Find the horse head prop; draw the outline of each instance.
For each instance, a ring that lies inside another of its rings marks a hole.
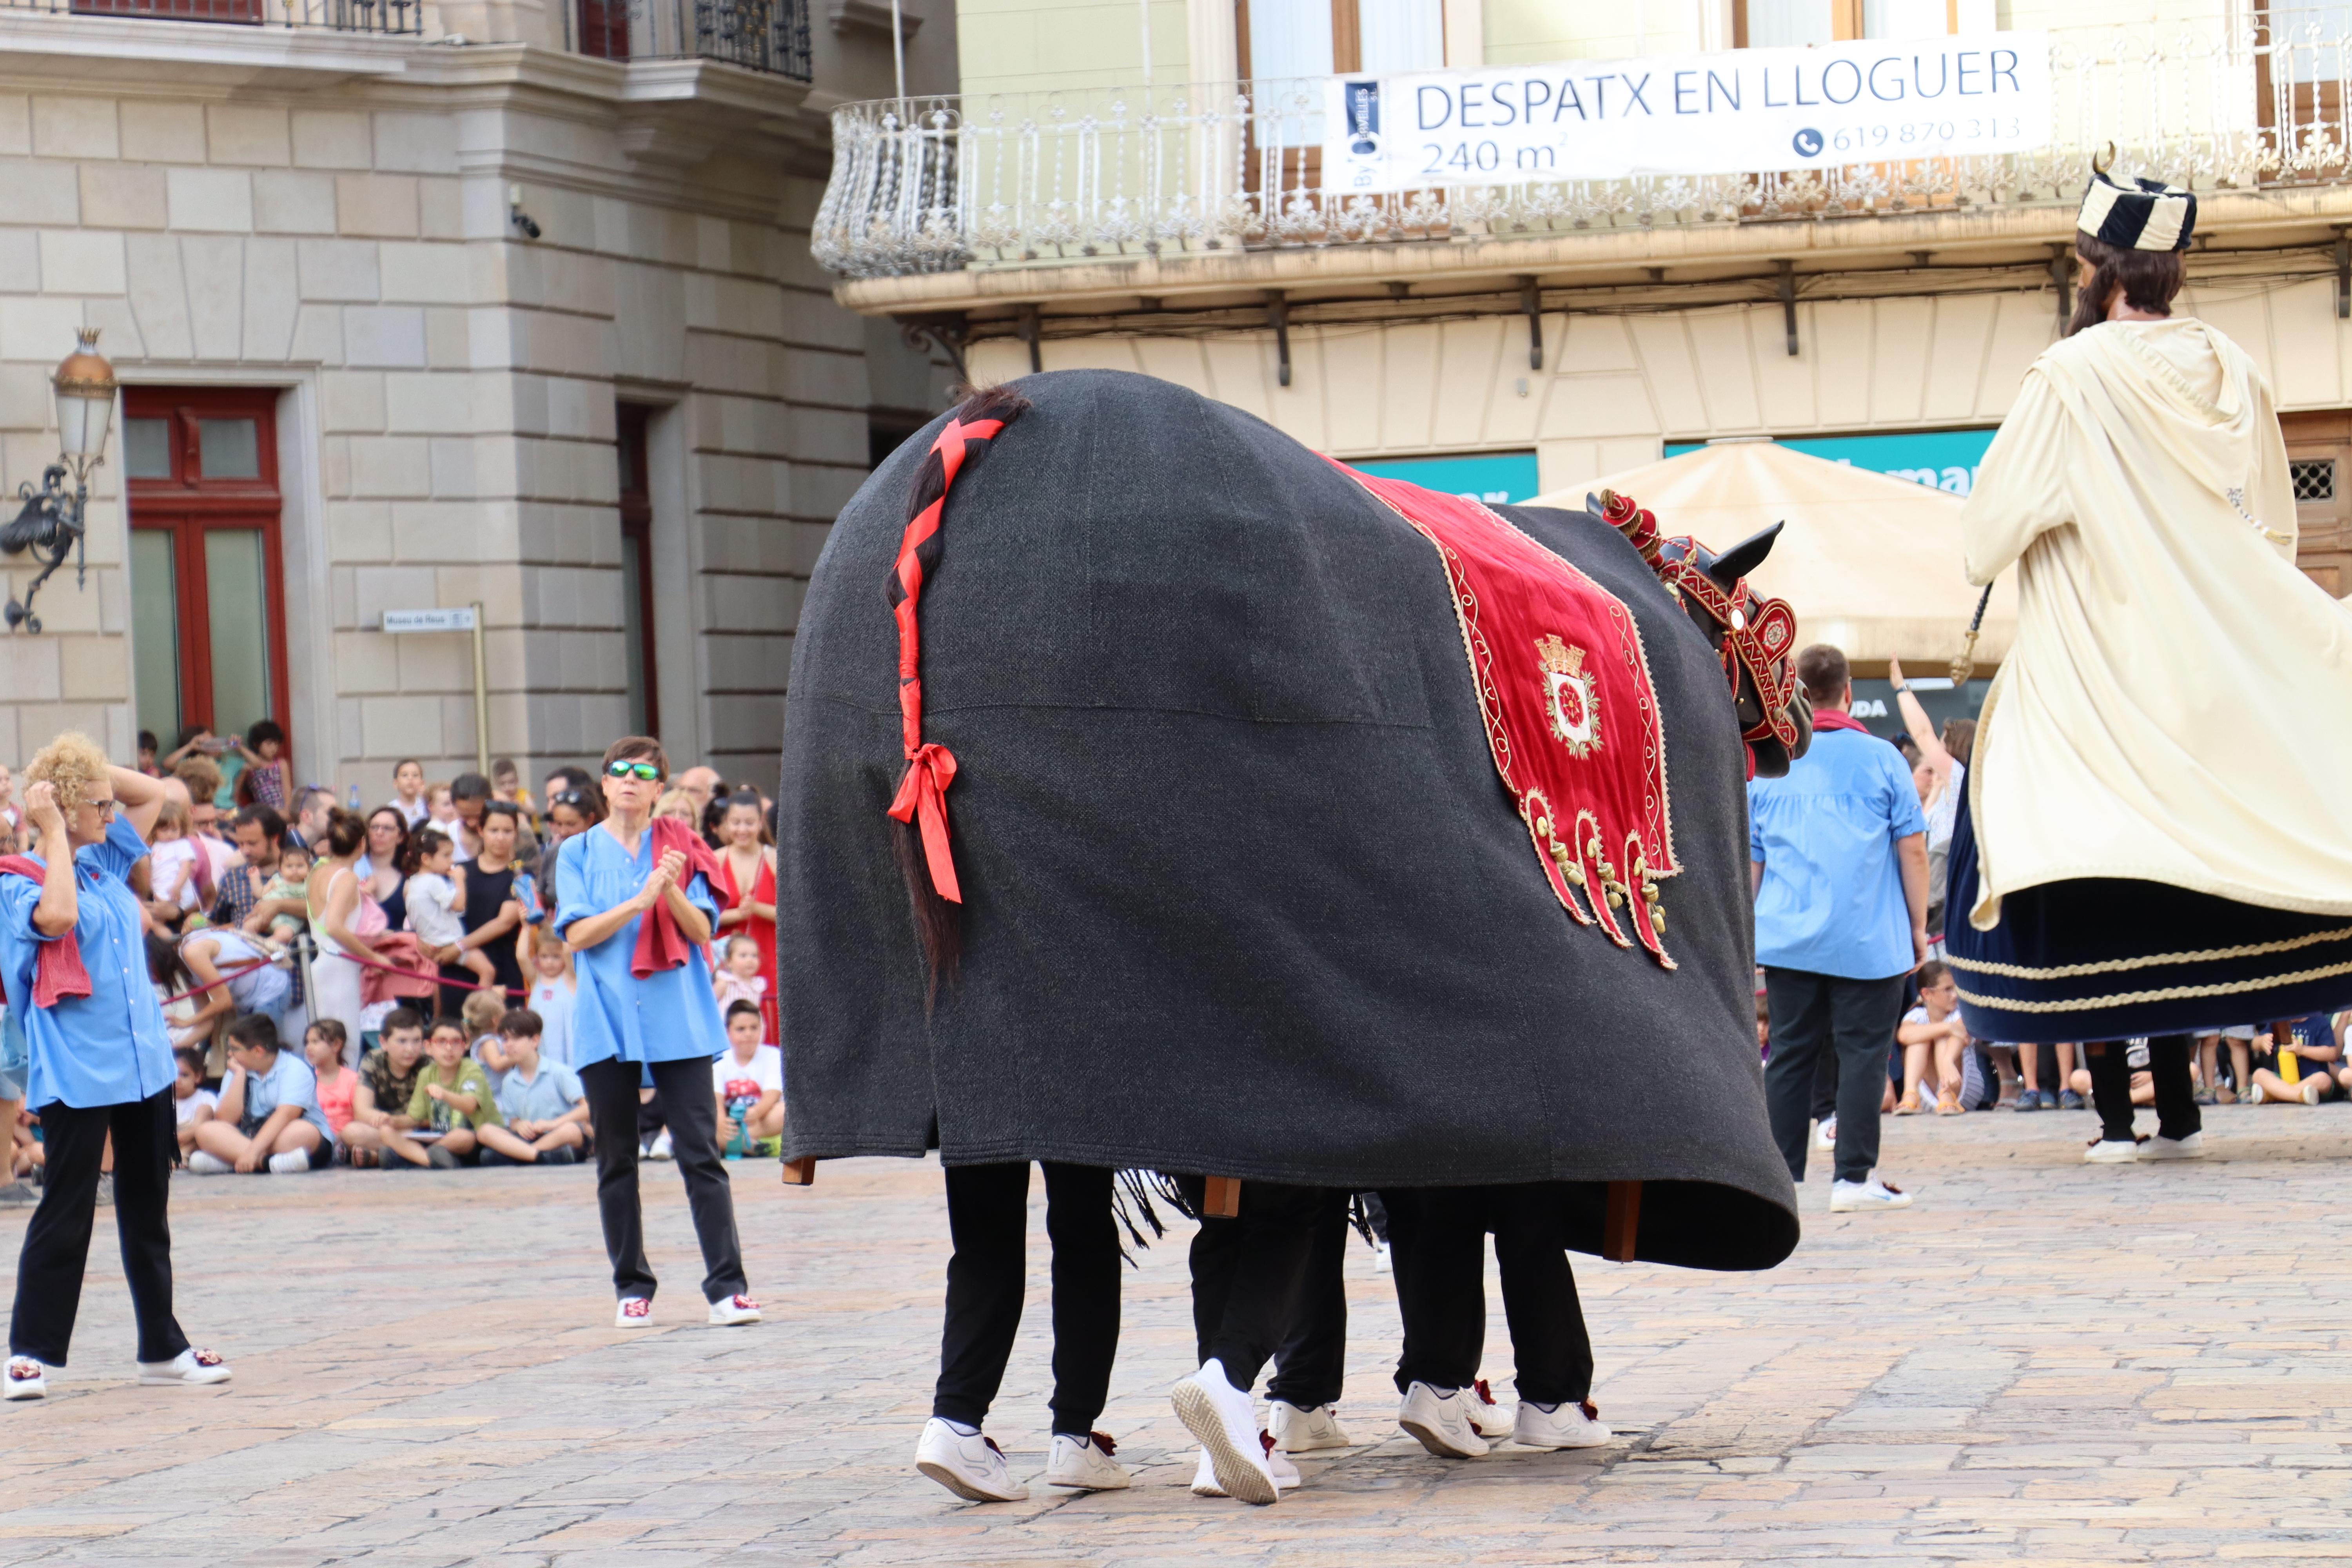
[[[1810,701],[1794,676],[1795,617],[1786,600],[1763,597],[1748,584],[1747,575],[1765,560],[1784,524],[1778,522],[1718,555],[1689,537],[1663,537],[1653,514],[1630,498],[1606,490],[1588,499],[1588,509],[1631,541],[1715,648],[1734,695],[1737,713],[1755,775],[1779,778],[1809,747],[1812,731]]]

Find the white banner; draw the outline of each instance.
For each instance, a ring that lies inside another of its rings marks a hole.
[[[2038,32],[2005,32],[1790,48],[1337,79],[1330,83],[1322,155],[1323,186],[1333,193],[1402,191],[1465,184],[1738,174],[2035,150],[2049,143],[2052,120],[2047,36]]]

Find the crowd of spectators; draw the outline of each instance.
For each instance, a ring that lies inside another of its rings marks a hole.
[[[553,862],[567,839],[597,829],[606,812],[597,777],[579,766],[551,769],[535,801],[511,760],[436,782],[415,759],[395,765],[385,803],[363,813],[322,786],[297,784],[281,728],[265,721],[235,738],[193,729],[169,752],[140,734],[138,771],[182,784],[162,809],[135,885],[143,901],[149,968],[175,1048],[179,1155],[193,1173],[292,1173],[339,1164],[388,1170],[574,1163],[592,1147],[586,1100],[572,1062],[574,972],[554,909]],[[680,772],[663,805],[695,823],[721,866],[710,965],[730,1047],[711,1064],[719,1142],[730,1156],[774,1152],[783,1119],[774,994],[772,805],[751,784],[730,788],[706,765]],[[0,1007],[0,1204],[34,1202],[43,1163],[39,1125],[7,1071],[9,1018]],[[658,1096],[645,1090],[637,1137],[649,1158],[671,1157],[670,1132]],[[0,763],[0,856],[17,850],[14,774]]]

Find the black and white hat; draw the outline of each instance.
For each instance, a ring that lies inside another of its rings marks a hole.
[[[2095,163],[2078,214],[2078,231],[2117,248],[2158,252],[2186,250],[2191,242],[2197,203],[2193,193],[2143,177],[2128,186],[2117,183]]]

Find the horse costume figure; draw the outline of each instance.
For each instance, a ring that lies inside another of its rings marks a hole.
[[[1600,1250],[1610,1184],[1643,1183],[1629,1255],[1705,1268],[1770,1268],[1795,1246],[1794,1190],[1767,1130],[1753,1026],[1751,912],[1743,779],[1782,771],[1810,740],[1810,715],[1790,676],[1793,618],[1745,586],[1771,534],[1715,557],[1613,496],[1583,511],[1487,507],[1344,469],[1251,416],[1153,377],[1086,370],[1037,375],[974,397],[898,449],[846,506],[814,569],[796,641],[783,751],[778,897],[788,1160],[939,1152],[947,1165],[1035,1160],[1343,1188],[1559,1182],[1571,1247]]]

